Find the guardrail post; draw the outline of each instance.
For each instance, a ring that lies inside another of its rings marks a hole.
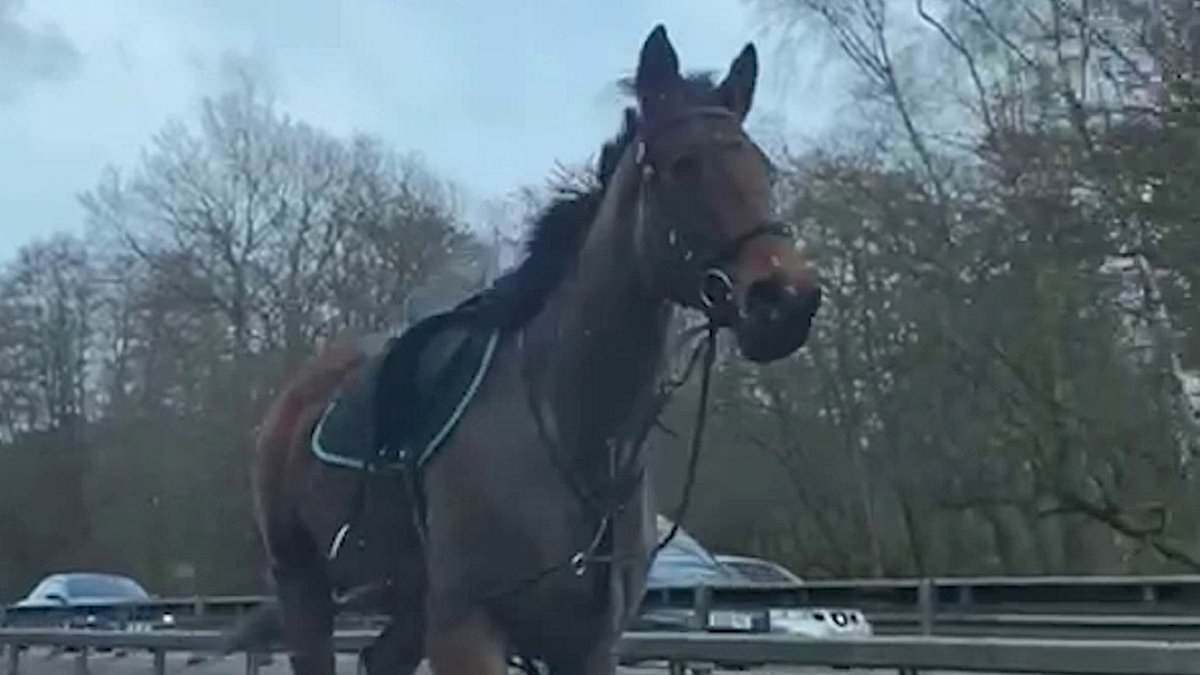
[[[20,656],[21,646],[17,644],[13,643],[7,646],[7,666],[6,675],[19,675]]]
[[[973,604],[974,600],[973,599],[974,596],[972,586],[966,585],[959,588],[958,595],[958,603],[961,607],[965,608]]]
[[[155,675],[166,675],[166,651],[163,649],[153,649],[154,671]]]
[[[88,659],[89,649],[87,646],[82,645],[78,647],[78,652],[75,659],[75,664],[74,675],[89,675]]]
[[[936,602],[935,583],[933,579],[923,577],[919,582],[917,588],[917,606],[921,634],[927,636],[932,635],[934,627],[934,615]],[[904,666],[897,669],[898,675],[918,675],[918,669]]]
[[[245,675],[259,675],[262,662],[261,654],[251,651],[246,652],[245,671]]]
[[[920,626],[920,631],[922,635],[930,635],[933,633],[934,621],[934,613],[935,597],[933,580],[928,578],[924,578],[920,580],[917,590],[917,597],[918,611]]]
[[[707,631],[709,627],[712,601],[712,591],[711,587],[701,585],[695,588],[693,595],[693,619],[694,623],[693,628],[702,631]]]

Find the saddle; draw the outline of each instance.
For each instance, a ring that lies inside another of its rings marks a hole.
[[[476,297],[450,310],[421,320],[398,335],[372,335],[360,343],[370,356],[354,378],[346,382],[319,418],[311,437],[311,449],[318,459],[332,465],[374,472],[411,472],[416,475],[430,461],[462,417],[492,363],[502,333],[499,327],[478,321]]]

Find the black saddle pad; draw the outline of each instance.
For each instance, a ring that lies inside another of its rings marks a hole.
[[[454,311],[426,318],[395,337],[388,338],[355,377],[347,383],[323,413],[312,434],[311,449],[319,459],[332,465],[369,470],[400,470],[420,466],[430,460],[461,418],[493,361],[501,334],[496,328],[484,329],[463,320]]]

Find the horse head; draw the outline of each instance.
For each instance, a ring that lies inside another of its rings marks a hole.
[[[789,226],[771,218],[770,161],[742,127],[752,105],[758,70],[756,49],[749,43],[733,61],[726,76],[718,83],[704,77],[682,76],[677,55],[661,24],[645,40],[632,86],[638,102],[638,130],[634,151],[638,169],[635,240],[639,272],[652,291],[681,305],[703,311],[710,320],[735,332],[741,354],[753,362],[770,362],[790,355],[807,341],[822,295],[818,277]]]

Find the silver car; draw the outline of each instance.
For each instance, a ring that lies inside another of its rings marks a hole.
[[[873,634],[872,625],[858,609],[813,607],[798,608],[771,608],[770,613],[771,631],[817,638],[856,637],[866,637]],[[735,571],[743,577],[755,583],[776,586],[803,586],[803,579],[778,563],[754,557],[730,555],[716,555],[722,565]]]

